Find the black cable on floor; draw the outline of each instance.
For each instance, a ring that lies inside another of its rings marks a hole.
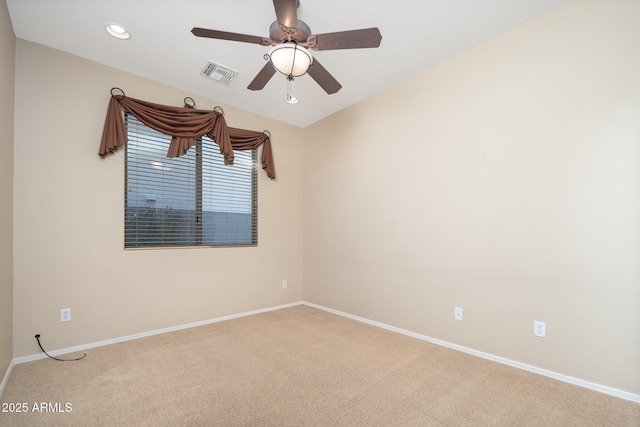
[[[83,353],[83,356],[73,359],[63,359],[54,357],[50,355],[46,352],[41,344],[40,339],[40,334],[36,334],[35,337],[37,341],[40,348],[45,355],[52,359],[59,361],[77,361],[85,358],[87,353]]]

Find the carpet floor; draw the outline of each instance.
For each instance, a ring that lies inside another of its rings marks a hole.
[[[0,413],[0,426],[403,426],[640,426],[640,404],[617,398],[490,361],[302,305],[92,349],[82,361],[60,362],[47,359],[15,365],[1,399],[3,409],[13,407],[14,411]],[[25,412],[14,412],[19,404]]]

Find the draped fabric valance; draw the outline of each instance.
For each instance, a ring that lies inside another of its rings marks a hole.
[[[196,145],[196,138],[206,135],[217,143],[225,160],[225,164],[233,164],[234,158],[233,150],[250,150],[262,145],[262,167],[271,179],[275,179],[275,171],[269,133],[228,127],[222,112],[197,109],[187,105],[183,107],[176,107],[157,104],[124,96],[112,94],[107,111],[99,153],[102,158],[126,144],[128,140],[123,117],[121,109],[133,115],[147,126],[173,137],[166,157],[177,157],[185,154],[191,146]]]

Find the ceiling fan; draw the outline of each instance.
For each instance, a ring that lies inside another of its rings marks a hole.
[[[341,89],[341,84],[310,54],[309,50],[327,50],[369,48],[379,47],[382,37],[378,27],[321,34],[312,34],[307,24],[297,19],[297,9],[299,5],[299,0],[273,0],[277,20],[271,24],[268,38],[195,27],[191,31],[195,36],[272,46],[269,54],[264,57],[269,60],[248,86],[249,90],[262,90],[277,71],[285,75],[290,82],[294,78],[307,73],[329,94],[335,93]]]

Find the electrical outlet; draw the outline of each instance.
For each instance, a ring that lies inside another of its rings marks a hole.
[[[284,280],[282,280],[282,288],[285,289],[287,288],[288,284],[286,279]]]
[[[60,309],[60,321],[62,322],[71,321],[71,310],[70,308]]]
[[[462,321],[463,319],[463,309],[459,307],[455,307],[454,310],[454,319],[457,320]]]
[[[534,335],[540,337],[546,337],[546,326],[545,322],[539,321],[534,321]]]

